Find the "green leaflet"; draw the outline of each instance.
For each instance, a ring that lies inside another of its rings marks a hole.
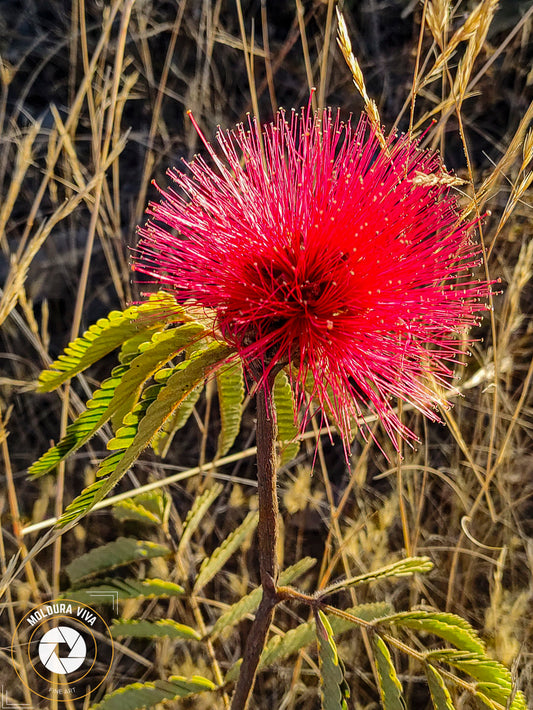
[[[193,593],[197,592],[208,583],[223,566],[226,562],[242,544],[255,528],[257,524],[259,516],[257,512],[250,512],[240,526],[230,534],[212,554],[209,558],[205,559],[200,568],[200,570],[194,585]]]
[[[524,695],[521,691],[517,691],[515,696],[510,706],[509,710],[527,710],[527,706],[526,699]]]
[[[234,626],[249,614],[253,613],[258,608],[262,595],[262,587],[258,587],[250,593],[246,595],[233,605],[223,614],[219,618],[214,625],[210,633],[211,638],[215,638],[225,629]],[[280,574],[279,581],[279,585],[287,585],[310,569],[316,564],[316,560],[310,557],[306,557],[289,567]]]
[[[140,399],[133,407],[130,411],[125,414],[122,420],[122,425],[118,427],[113,438],[108,441],[107,445],[107,449],[113,451],[120,451],[124,452],[132,443],[136,435],[140,423],[146,414],[149,406],[156,400],[158,395],[164,386],[164,382],[159,381],[146,387],[143,391]],[[174,371],[186,369],[188,361],[177,364],[174,369],[170,368],[161,369],[155,374],[158,378],[169,375]],[[101,464],[97,474],[99,476],[109,475],[105,459]]]
[[[162,427],[156,434],[151,444],[155,453],[162,458],[165,458],[171,445],[175,435],[186,423],[191,415],[203,389],[204,383],[202,382],[199,386],[194,389],[184,400],[182,404],[170,418],[166,421]]]
[[[135,579],[116,579],[102,580],[98,585],[76,590],[67,590],[61,597],[87,604],[114,604],[115,601],[120,600],[143,598],[165,598],[184,595],[185,591],[180,585],[160,579],[146,579],[142,581]]]
[[[218,439],[216,458],[222,457],[229,451],[235,440],[240,428],[244,395],[244,377],[243,368],[240,360],[234,360],[218,370],[216,377],[221,423],[221,428]]]
[[[151,443],[151,447],[158,456],[165,458],[176,434],[187,422],[194,410],[196,404],[204,388],[205,382],[203,381],[187,395],[178,409],[165,421],[163,425],[155,435]],[[207,335],[191,343],[185,352],[188,360],[195,354],[206,348],[214,340]]]
[[[189,542],[192,536],[205,516],[209,508],[223,490],[222,484],[216,483],[211,489],[207,489],[199,496],[195,500],[188,513],[184,522],[182,533],[178,544],[177,553],[181,554]]]
[[[331,626],[324,612],[318,611],[315,615],[316,630],[320,671],[321,698],[323,710],[347,710],[346,698],[350,697],[349,689],[344,678],[342,663],[339,658]]]
[[[150,491],[116,503],[113,507],[113,514],[117,520],[122,522],[127,521],[134,521],[151,524],[162,525],[166,527],[171,505],[171,497],[167,494],[160,491]]]
[[[513,682],[511,673],[505,666],[481,653],[443,649],[443,650],[426,653],[426,660],[432,663],[436,661],[447,664],[467,674],[476,680],[477,696],[490,707],[492,701],[506,707],[513,690]],[[511,705],[512,710],[526,710],[525,698],[521,692],[517,692]]]
[[[62,460],[85,444],[110,418],[109,408],[114,396],[116,388],[120,382],[123,375],[128,370],[128,365],[120,365],[113,369],[110,377],[103,382],[100,388],[95,391],[92,398],[86,404],[86,408],[76,420],[68,425],[65,436],[58,444],[52,447],[39,458],[28,470],[29,475],[36,478],[48,473],[56,467]]]
[[[87,576],[122,565],[136,561],[149,559],[154,557],[170,555],[171,550],[165,546],[147,541],[141,541],[131,538],[120,537],[116,540],[96,548],[85,554],[75,559],[66,567],[66,571],[72,583],[75,583]]]
[[[62,355],[46,370],[41,373],[38,383],[38,391],[45,392],[53,390],[64,382],[85,369],[140,332],[153,329],[155,324],[163,324],[185,320],[190,320],[182,307],[178,305],[173,297],[163,292],[151,295],[149,301],[137,306],[132,306],[123,311],[113,311],[105,318],[100,319],[81,336],[69,344]]]
[[[160,371],[157,378],[167,379],[145,390],[146,400],[154,398],[147,408],[145,413],[141,411],[142,419],[135,415],[135,411],[124,417],[123,422],[124,426],[117,431],[115,439],[108,443],[108,449],[121,448],[127,443],[125,458],[127,462],[124,472],[150,442],[158,430],[196,386],[205,379],[210,368],[227,357],[231,352],[230,347],[213,343],[205,349],[194,354],[190,360],[186,360],[169,371]]]
[[[312,621],[304,623],[282,635],[273,636],[267,644],[260,658],[259,669],[264,668],[293,654],[312,643],[316,639],[315,623]],[[366,621],[377,620],[388,615],[392,607],[387,602],[377,602],[379,603],[362,604],[347,610],[348,613]],[[328,620],[335,636],[355,628],[355,624],[348,620],[332,615],[328,615]],[[239,662],[229,669],[225,679],[227,681],[235,680],[239,671]]]
[[[68,507],[58,522],[58,526],[64,526],[84,514],[107,495],[149,444],[159,429],[181,404],[194,388],[204,381],[210,371],[216,364],[225,360],[233,351],[229,346],[217,343],[213,343],[204,350],[197,353],[188,361],[177,366],[164,383],[156,386],[157,394],[156,399],[150,402],[145,412],[141,411],[142,417],[139,422],[136,433],[118,430],[116,438],[109,443],[113,446],[120,446],[119,439],[123,439],[123,443],[128,445],[126,449],[117,451],[102,462],[98,475],[101,479],[87,487]],[[128,428],[139,416],[139,411],[125,417],[124,422]],[[146,402],[152,393],[148,392],[151,388],[146,389]],[[138,405],[144,406],[142,402]]]
[[[215,690],[216,686],[209,680],[200,676],[194,676],[189,679],[179,676],[171,676],[168,680],[149,683],[136,683],[126,686],[106,695],[100,703],[92,706],[91,710],[138,710],[152,707],[166,700],[173,700],[191,695],[196,693]]]
[[[107,479],[103,478],[95,481],[84,489],[65,510],[55,525],[59,527],[64,527],[86,513],[100,500],[108,493],[105,487]],[[120,454],[115,454],[114,459],[118,462],[120,459]]]
[[[139,354],[141,345],[150,342],[154,334],[162,330],[162,326],[160,325],[145,331],[142,331],[125,341],[121,346],[118,355],[118,359],[121,364],[129,364],[133,358]]]
[[[122,501],[113,506],[113,514],[119,522],[130,521],[135,521],[139,523],[159,525],[162,522],[158,516],[140,504],[136,504],[129,500]]]
[[[30,475],[37,476],[44,475],[57,466],[59,462],[82,446],[112,417],[114,425],[120,424],[134,406],[143,385],[162,365],[185,348],[204,331],[203,326],[196,323],[187,323],[181,326],[153,334],[151,340],[141,343],[142,352],[127,363],[114,368],[111,377],[106,380],[87,403],[87,409],[73,422],[67,428],[65,437],[41,457],[29,470]]]
[[[380,694],[384,710],[406,710],[406,706],[403,697],[402,687],[395,670],[390,654],[389,650],[383,640],[378,634],[373,634],[373,648],[375,657],[378,676]]]
[[[434,667],[427,663],[425,670],[432,701],[435,710],[455,710],[451,697],[442,677]]]
[[[396,614],[386,619],[386,623],[392,623],[398,626],[405,627],[433,634],[451,643],[461,650],[484,654],[485,648],[483,643],[471,625],[464,619],[454,614],[444,612],[422,611],[410,611]]]
[[[201,636],[196,630],[189,626],[178,623],[170,619],[163,619],[152,622],[147,620],[122,620],[114,620],[110,630],[112,637],[117,638],[122,636],[140,638],[181,638],[191,640],[200,640]]]
[[[268,643],[265,650],[262,654],[259,667],[264,667],[295,652],[301,648],[312,643],[316,635],[314,622],[307,622],[294,629],[287,632],[283,637],[279,636],[273,637]],[[390,605],[385,602],[375,602],[377,603],[362,604],[347,610],[348,614],[367,621],[373,621],[387,615]],[[354,628],[354,624],[349,620],[332,615],[327,616],[335,636]]]
[[[295,404],[292,389],[287,374],[282,370],[277,375],[275,379],[273,391],[276,414],[278,434],[277,435],[280,448],[280,462],[282,465],[288,463],[297,456],[300,446],[300,442],[296,440],[299,434],[299,431],[295,424]]]
[[[138,398],[140,390],[144,383],[166,363],[185,349],[205,332],[202,325],[192,322],[154,334],[149,342],[141,344],[139,353],[130,363],[128,371],[126,372],[116,390],[114,401],[113,422],[116,428],[122,423],[124,418],[134,405]]]
[[[324,589],[320,594],[320,598],[324,597],[334,592],[353,586],[384,578],[396,576],[407,576],[416,573],[424,573],[429,571],[433,568],[433,564],[428,557],[413,557],[403,559],[379,569],[346,580],[342,580]]]

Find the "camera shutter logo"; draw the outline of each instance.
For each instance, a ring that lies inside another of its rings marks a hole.
[[[58,674],[68,674],[78,669],[85,660],[87,651],[86,645],[82,635],[73,628],[66,626],[59,626],[51,629],[44,634],[39,643],[38,651],[41,662],[49,671]],[[68,656],[59,655],[59,649],[63,646],[68,647]]]
[[[103,684],[109,672],[113,658],[113,640],[108,626],[100,614],[86,604],[68,599],[61,599],[44,603],[27,612],[17,626],[12,643],[12,656],[14,660],[15,644],[22,648],[25,674],[17,670],[18,664],[14,662],[14,667],[22,683],[32,692],[42,698],[54,697],[56,701],[65,702],[87,697]]]

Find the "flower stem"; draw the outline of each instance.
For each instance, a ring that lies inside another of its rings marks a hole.
[[[263,595],[246,644],[238,680],[232,701],[231,710],[246,710],[252,693],[261,653],[265,645],[269,629],[273,619],[275,606],[281,601],[276,591],[278,572],[277,545],[279,532],[278,525],[278,507],[276,473],[276,415],[272,392],[275,372],[271,372],[263,387],[259,388],[256,395],[257,411],[257,463],[259,514],[258,528],[260,573]]]

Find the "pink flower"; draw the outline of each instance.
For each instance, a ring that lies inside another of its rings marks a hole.
[[[435,383],[449,389],[464,332],[477,322],[476,312],[484,309],[490,285],[472,278],[471,269],[479,265],[480,249],[472,239],[473,223],[461,218],[438,154],[422,150],[406,136],[390,139],[384,150],[365,117],[355,128],[327,110],[314,115],[309,109],[287,116],[279,111],[275,123],[261,129],[254,120],[229,132],[218,131],[219,155],[196,127],[213,162],[198,157],[188,165],[189,173],[171,169],[168,174],[180,189],[161,190],[163,199],[148,210],[153,217],[142,230],[134,268],[152,276],[179,299],[215,310],[217,335],[234,346],[245,363],[260,361],[263,373],[276,365],[291,363],[290,375],[305,426],[310,395],[333,418],[347,443],[354,417],[365,435],[369,432],[361,417],[373,409],[396,446],[396,432],[409,439],[415,435],[400,422],[393,408],[395,397],[408,402],[432,420],[437,420]]]

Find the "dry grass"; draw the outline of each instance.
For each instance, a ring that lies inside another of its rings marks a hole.
[[[164,170],[200,148],[185,111],[190,108],[208,136],[218,123],[229,127],[251,110],[267,121],[279,106],[298,106],[307,100],[309,86],[317,86],[316,103],[342,106],[346,114],[363,110],[388,133],[391,128],[425,134],[424,142],[439,150],[464,183],[457,185],[465,211],[482,218],[480,233],[486,256],[486,277],[501,279],[501,288],[460,375],[454,409],[442,412],[448,426],[432,425],[406,409],[401,414],[424,442],[390,466],[370,443],[356,442],[350,471],[345,465],[341,448],[320,440],[313,477],[309,473],[316,439],[305,439],[302,456],[281,475],[284,564],[312,554],[320,561],[307,587],[319,589],[343,574],[353,575],[389,563],[403,553],[430,555],[437,565],[430,577],[370,588],[358,601],[388,598],[399,608],[421,603],[463,614],[484,634],[495,657],[513,666],[518,685],[533,698],[533,618],[531,608],[533,565],[533,430],[531,380],[533,373],[532,271],[533,93],[532,9],[524,3],[426,1],[422,4],[368,0],[344,5],[345,30],[338,48],[333,1],[160,3],[144,0],[46,2],[4,2],[0,11],[0,328],[2,367],[0,377],[1,573],[17,551],[24,565],[4,589],[0,683],[9,687],[10,700],[38,705],[14,678],[7,651],[18,619],[29,604],[55,596],[63,587],[62,569],[73,557],[116,534],[116,524],[105,510],[44,549],[36,549],[46,530],[26,534],[24,528],[57,514],[93,475],[93,461],[103,454],[103,439],[69,462],[57,478],[28,483],[24,470],[63,432],[103,372],[94,372],[52,396],[35,395],[31,387],[37,375],[81,329],[102,315],[140,296],[128,270],[128,250],[148,199],[155,194],[149,180],[165,181]],[[207,473],[195,471],[213,455],[215,426],[209,393],[197,409],[195,423],[176,440],[165,462],[146,461],[128,478],[127,489],[183,471],[183,483],[168,485],[173,497],[171,530],[178,529],[196,489],[204,487]],[[120,647],[111,682],[156,678],[168,672],[217,676],[239,655],[239,640],[233,636],[205,650],[199,661],[166,644],[153,651]],[[239,440],[243,451],[207,475],[226,481],[227,493],[191,549],[196,558],[214,547],[254,503],[253,428],[251,412]],[[316,708],[316,660],[304,652],[294,662],[259,678],[257,708]],[[245,552],[209,589],[209,598],[195,600],[192,623],[208,626],[216,612],[258,583],[252,555]],[[357,633],[339,644],[357,708],[377,708],[371,666],[364,658],[363,638]],[[422,685],[415,675],[405,684],[412,709],[427,707]],[[303,609],[289,609],[276,616],[278,633],[294,625]],[[133,603],[126,611],[135,619],[153,610]],[[173,579],[177,572],[169,568],[150,571]],[[472,707],[465,697],[457,707]]]

